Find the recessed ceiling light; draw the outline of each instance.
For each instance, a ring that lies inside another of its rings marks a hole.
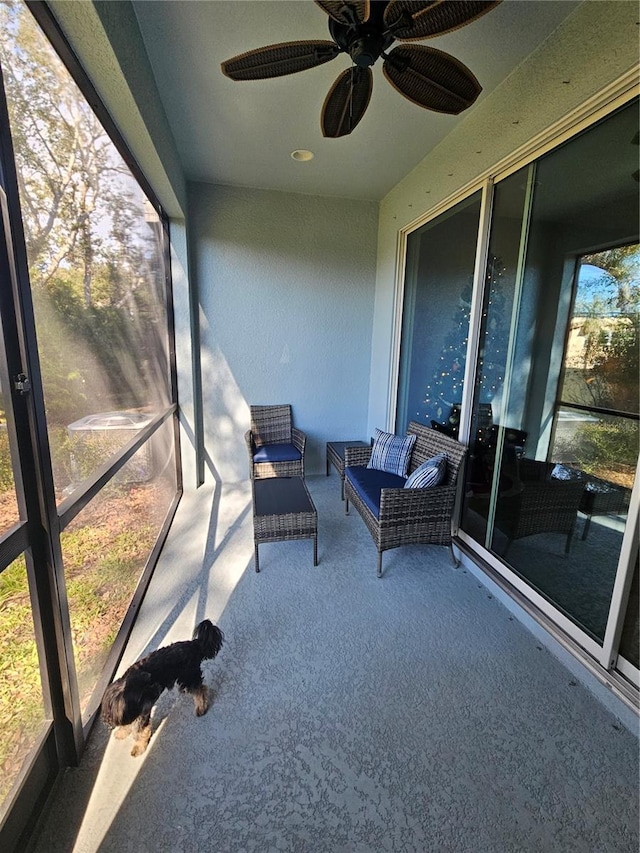
[[[302,149],[296,149],[291,154],[291,158],[299,162],[308,162],[314,158],[314,154],[310,150]]]

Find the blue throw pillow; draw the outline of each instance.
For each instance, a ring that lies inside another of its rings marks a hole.
[[[411,473],[405,483],[404,488],[429,488],[437,486],[445,479],[447,468],[447,459],[446,454],[439,454],[424,462]]]
[[[398,436],[376,429],[371,456],[367,467],[405,477],[409,463],[412,450],[416,440],[416,435]]]

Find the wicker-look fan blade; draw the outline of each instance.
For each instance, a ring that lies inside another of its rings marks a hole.
[[[321,124],[323,136],[333,138],[344,136],[350,134],[360,121],[366,110],[370,100],[373,86],[373,74],[370,68],[364,68],[353,66],[342,73],[335,82],[328,94],[323,105],[321,117]]]
[[[397,40],[419,40],[443,34],[464,26],[497,6],[502,0],[423,0],[390,0],[384,14],[384,22]]]
[[[228,77],[236,81],[266,79],[296,73],[320,65],[333,59],[341,52],[339,47],[331,41],[298,41],[271,45],[241,54],[221,63],[221,70]]]
[[[340,24],[348,25],[361,24],[368,20],[370,12],[370,0],[315,0],[315,3],[333,19]]]
[[[462,63],[451,55],[427,46],[417,45],[399,45],[391,51],[383,65],[383,73],[392,86],[409,100],[418,105],[434,111],[452,114],[458,114],[469,107],[483,90],[472,72]]]

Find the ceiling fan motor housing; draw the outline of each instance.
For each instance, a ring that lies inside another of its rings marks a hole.
[[[394,40],[393,36],[384,32],[380,22],[370,20],[362,24],[352,25],[342,24],[330,18],[329,23],[330,34],[341,50],[349,54],[355,64],[361,67],[371,67]]]
[[[382,36],[372,35],[366,35],[355,40],[349,47],[349,53],[355,64],[361,67],[369,67],[373,65],[382,53],[389,45],[393,39],[389,39]]]

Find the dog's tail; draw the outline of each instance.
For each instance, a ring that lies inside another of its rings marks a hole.
[[[224,639],[223,632],[209,620],[207,618],[197,625],[194,631],[192,639],[200,645],[202,652],[203,659],[211,659],[216,657],[222,646]]]

